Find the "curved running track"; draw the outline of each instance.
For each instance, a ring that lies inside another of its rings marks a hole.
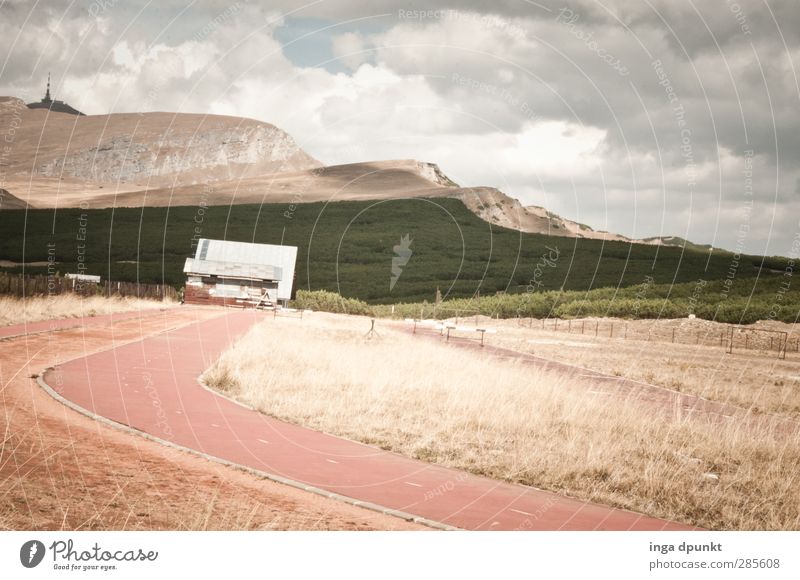
[[[234,341],[265,315],[250,311],[226,311],[218,316],[71,361],[47,370],[42,381],[50,393],[77,410],[132,429],[148,437],[242,467],[283,482],[435,526],[480,530],[677,530],[689,527],[518,485],[509,484],[422,462],[270,418],[205,389],[196,379]]]

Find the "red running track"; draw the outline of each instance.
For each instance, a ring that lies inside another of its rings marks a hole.
[[[479,530],[683,530],[690,527],[573,499],[520,485],[509,484],[434,465],[270,418],[203,388],[196,379],[232,342],[265,316],[261,313],[237,310],[209,320],[201,321],[60,365],[46,372],[43,380],[63,398],[89,412],[185,448],[323,491],[459,528]]]

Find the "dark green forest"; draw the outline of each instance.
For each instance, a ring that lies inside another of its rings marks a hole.
[[[433,302],[438,287],[444,299],[468,299],[500,293],[521,295],[516,299],[538,304],[546,295],[554,308],[564,303],[552,297],[572,295],[574,306],[562,306],[565,315],[587,314],[588,303],[581,307],[576,299],[585,296],[608,311],[631,310],[621,299],[638,300],[639,315],[656,307],[647,300],[691,294],[698,281],[704,281],[700,301],[710,308],[754,294],[769,296],[778,292],[787,259],[737,255],[717,250],[656,246],[528,234],[491,225],[475,216],[459,200],[438,198],[354,202],[247,205],[200,207],[155,207],[90,210],[73,209],[9,210],[0,211],[0,259],[16,262],[40,262],[52,255],[59,273],[80,271],[112,280],[169,284],[179,288],[184,284],[183,265],[200,237],[298,246],[296,289],[331,291],[372,304]],[[25,267],[27,273],[45,273],[46,266]],[[406,235],[408,252],[394,251]],[[20,273],[20,266],[3,270]],[[793,292],[786,290],[788,304]]]

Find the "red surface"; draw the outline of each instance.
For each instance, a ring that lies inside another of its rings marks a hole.
[[[236,311],[67,363],[45,374],[46,382],[69,400],[94,413],[173,442],[233,462],[330,491],[466,529],[497,530],[645,530],[690,529],[684,526],[516,485],[508,484],[425,463],[266,417],[202,388],[197,378],[237,336],[241,335],[265,314],[251,311]]]

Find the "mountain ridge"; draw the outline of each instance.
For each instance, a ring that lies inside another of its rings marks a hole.
[[[449,197],[459,198],[471,211],[490,224],[526,232],[566,237],[601,239],[653,245],[701,247],[673,236],[636,239],[603,231],[566,219],[538,206],[527,206],[492,186],[460,187],[434,163],[410,159],[373,161],[326,166],[304,151],[288,133],[269,123],[242,117],[188,113],[151,112],[77,116],[40,109],[29,109],[21,99],[0,96],[0,129],[13,137],[11,148],[2,161],[6,193],[4,207],[82,207],[86,208],[263,203],[296,203],[361,199],[376,200]]]

